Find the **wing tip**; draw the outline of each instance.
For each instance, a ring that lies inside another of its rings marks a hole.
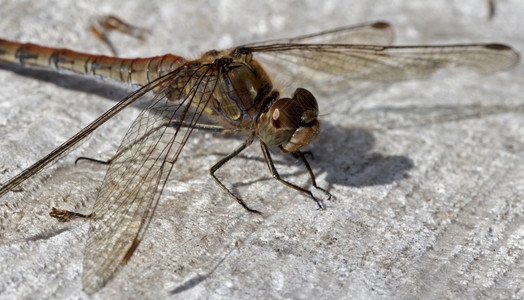
[[[485,44],[485,48],[489,49],[505,51],[515,51],[510,46],[503,44],[495,43]]]
[[[130,258],[138,246],[141,240],[135,239],[131,245],[123,258],[121,262],[122,265],[126,264],[127,262]]]
[[[506,63],[502,69],[506,69],[511,68],[515,66],[519,63],[520,59],[520,54],[514,49],[510,46],[503,44],[495,43],[491,43],[484,46],[486,49],[498,51],[502,54],[503,53],[507,58]]]
[[[391,25],[387,22],[383,21],[380,21],[376,22],[371,25],[373,28],[380,29],[390,29],[391,27]]]

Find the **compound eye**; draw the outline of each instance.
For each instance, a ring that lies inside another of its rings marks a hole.
[[[297,127],[300,121],[300,117],[294,108],[294,104],[292,99],[288,98],[282,98],[275,102],[271,107],[269,111],[271,118],[272,125],[277,129],[282,128],[293,128]]]

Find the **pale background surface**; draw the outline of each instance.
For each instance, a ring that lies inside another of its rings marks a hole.
[[[318,211],[312,201],[271,179],[257,144],[218,173],[252,206],[264,212],[262,217],[249,214],[220,191],[207,174],[207,168],[241,141],[213,137],[205,133],[195,134],[178,167],[164,194],[146,237],[128,264],[94,298],[210,298],[217,299],[318,298],[512,298],[524,298],[524,221],[521,216],[524,209],[524,69],[520,65],[513,70],[485,77],[460,70],[439,73],[431,80],[406,82],[389,85],[361,85],[330,93],[317,93],[325,123],[320,137],[308,149],[316,154],[312,163],[320,185],[329,189],[337,198],[326,202],[326,210]],[[487,1],[322,1],[305,1],[238,4],[234,1],[190,1],[135,1],[0,1],[0,37],[87,52],[109,53],[87,30],[91,17],[110,13],[152,30],[145,43],[114,34],[121,56],[152,56],[169,52],[194,57],[205,50],[278,37],[287,37],[368,21],[385,20],[394,24],[397,44],[432,44],[482,42],[502,42],[524,52],[524,2],[517,0],[497,1],[496,17],[489,22]],[[5,240],[0,246],[0,298],[88,298],[81,290],[82,258],[88,227],[84,221],[59,226],[47,217],[50,207],[77,208],[80,201],[85,201],[87,213],[103,175],[103,166],[84,164],[73,166],[74,154],[52,171],[46,185],[19,204],[28,217],[20,220],[2,216],[4,225]],[[4,181],[45,154],[126,95],[121,89],[45,73],[0,71],[0,181]],[[110,157],[132,119],[130,114],[121,116],[112,129],[105,129],[78,150],[84,155]],[[309,178],[295,161],[275,154],[282,174],[304,185]]]

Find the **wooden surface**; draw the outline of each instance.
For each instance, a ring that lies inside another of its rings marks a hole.
[[[484,77],[462,70],[443,71],[430,80],[390,84],[353,84],[341,90],[318,91],[324,131],[308,150],[314,151],[313,165],[319,185],[329,189],[336,198],[325,202],[326,210],[318,211],[313,201],[271,179],[257,144],[217,173],[254,208],[264,212],[260,217],[248,213],[226,196],[207,174],[207,168],[242,141],[197,132],[164,192],[146,237],[130,260],[95,298],[210,298],[214,299],[323,298],[523,298],[524,184],[524,71],[521,65],[509,71]],[[3,1],[0,13],[0,37],[95,53],[109,53],[87,30],[91,17],[109,13],[152,30],[145,42],[117,35],[113,36],[122,57],[147,56],[171,53],[195,57],[199,52],[253,41],[298,35],[368,21],[387,20],[395,26],[396,44],[426,44],[502,42],[524,51],[524,5],[520,0],[497,1],[494,19],[488,20],[488,1],[469,0],[458,3],[442,1],[338,1],[311,2],[239,4],[233,1],[162,4],[166,1],[43,1]],[[0,244],[0,298],[88,298],[81,290],[82,258],[89,224],[79,221],[60,225],[46,217],[51,206],[82,207],[87,213],[103,176],[103,168],[94,164],[73,165],[73,154],[57,166],[36,192],[19,204],[25,218],[2,217],[4,241]],[[17,70],[0,70],[0,181],[4,181],[46,153],[127,95],[122,89],[52,74]],[[133,108],[79,149],[78,154],[109,158],[138,110]],[[306,186],[308,176],[295,160],[275,154],[282,175]],[[289,91],[297,87],[292,83],[278,82]]]

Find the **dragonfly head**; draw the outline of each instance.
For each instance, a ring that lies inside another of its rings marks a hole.
[[[291,98],[282,98],[272,101],[269,105],[268,109],[260,115],[257,127],[258,134],[261,140],[267,144],[279,147],[283,153],[294,152],[308,145],[317,136],[320,131],[320,124],[317,119],[318,113],[318,105],[314,96],[307,90],[302,88],[298,88]]]

